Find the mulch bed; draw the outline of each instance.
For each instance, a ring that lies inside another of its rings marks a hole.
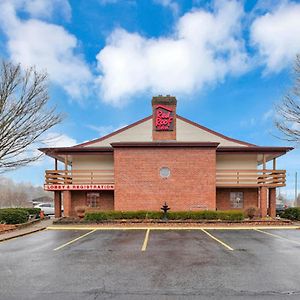
[[[3,233],[13,230],[17,228],[16,225],[12,225],[0,224],[0,234]]]
[[[6,224],[0,224],[0,234],[3,234],[11,231],[28,227],[38,222],[40,222],[40,219],[34,219],[25,223],[12,225]],[[48,219],[48,216],[47,218],[44,219]]]
[[[53,224],[62,225],[72,224],[76,225],[90,225],[94,224],[101,225],[130,225],[141,226],[148,225],[153,226],[157,225],[161,226],[197,226],[201,225],[210,226],[251,226],[255,225],[268,226],[293,225],[293,222],[289,220],[250,220],[238,221],[204,220],[171,220],[167,221],[159,220],[141,220],[137,219],[125,220],[107,220],[95,222],[90,221],[86,221],[82,219],[71,217],[67,218],[63,217],[53,222]]]

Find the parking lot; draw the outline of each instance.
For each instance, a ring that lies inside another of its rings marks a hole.
[[[47,230],[0,243],[0,299],[148,299],[300,299],[300,229],[260,229],[229,230],[217,229],[126,229],[122,230],[92,229],[83,230],[74,229],[68,230]]]

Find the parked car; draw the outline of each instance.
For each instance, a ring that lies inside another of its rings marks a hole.
[[[45,215],[54,215],[54,207],[53,203],[41,203],[39,204],[34,206],[35,208],[39,208],[43,211]]]
[[[280,215],[289,207],[286,205],[280,204],[276,204],[276,215],[282,216]]]

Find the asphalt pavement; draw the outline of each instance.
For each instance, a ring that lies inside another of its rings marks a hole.
[[[294,299],[300,299],[300,230],[294,229],[270,230],[214,230],[210,229],[156,230],[125,230],[47,230],[0,243],[0,299],[8,300],[21,299],[133,299]]]

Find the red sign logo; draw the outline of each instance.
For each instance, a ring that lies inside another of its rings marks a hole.
[[[158,105],[156,106],[155,123],[155,127],[157,131],[169,131],[173,130],[173,127],[174,113],[172,109],[168,107],[162,105]]]

